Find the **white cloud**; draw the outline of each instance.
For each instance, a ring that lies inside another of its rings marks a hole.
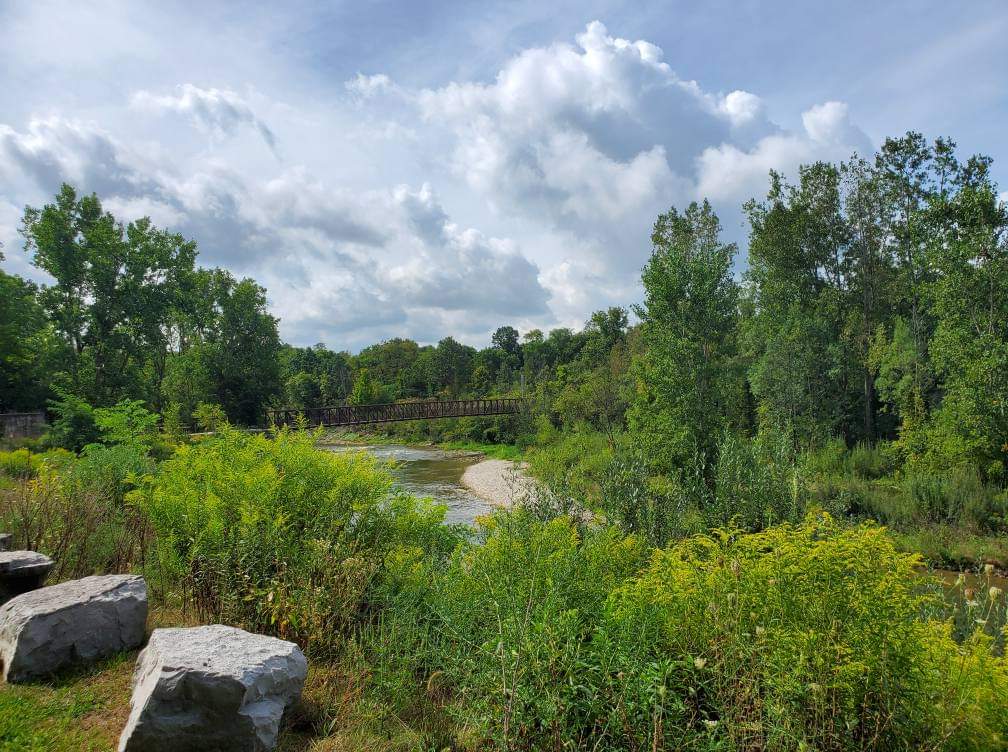
[[[853,149],[864,153],[872,148],[868,137],[849,120],[846,104],[838,102],[829,102],[812,107],[802,114],[804,133],[784,133],[769,135],[759,140],[753,148],[746,150],[727,142],[706,148],[697,158],[697,193],[712,200],[737,204],[762,193],[767,184],[767,175],[770,169],[792,174],[799,164],[821,159],[840,160],[849,157]]]
[[[385,74],[376,74],[367,76],[359,72],[355,78],[344,83],[346,89],[364,99],[370,98],[379,94],[393,89],[393,85],[389,76]]]
[[[133,95],[131,103],[134,108],[158,113],[167,112],[188,116],[194,124],[218,138],[234,135],[240,127],[246,125],[255,129],[271,149],[276,151],[276,137],[266,123],[257,116],[246,100],[233,91],[213,88],[203,89],[188,82],[179,86],[176,94],[158,95],[142,89]]]
[[[32,123],[25,133],[0,125],[0,155],[14,156],[21,170],[50,196],[66,178],[88,193],[98,184],[104,205],[124,221],[150,215],[158,224],[197,239],[203,264],[221,264],[241,274],[250,274],[266,285],[281,318],[284,333],[301,341],[317,341],[325,330],[343,346],[359,347],[418,316],[434,325],[465,313],[468,331],[492,328],[508,317],[546,315],[548,294],[538,281],[539,270],[510,239],[491,237],[453,222],[429,185],[356,192],[326,184],[302,166],[289,168],[267,180],[249,179],[225,164],[209,161],[193,172],[164,163],[156,170],[97,126],[54,118]],[[0,214],[0,233],[6,237],[8,221]]]
[[[387,336],[412,336],[432,342],[449,333],[478,344],[503,322],[525,327],[581,326],[593,309],[639,299],[639,271],[649,252],[649,232],[657,213],[707,195],[715,202],[730,240],[741,240],[739,205],[750,196],[763,194],[769,169],[793,172],[801,161],[845,158],[852,149],[871,149],[841,101],[809,106],[794,131],[776,124],[761,96],[738,88],[713,91],[671,69],[659,45],[618,37],[595,21],[572,41],[518,50],[483,76],[413,85],[385,73],[359,73],[334,91],[332,79],[269,77],[280,67],[240,57],[242,68],[208,67],[221,75],[213,87],[177,82],[204,80],[194,66],[170,80],[136,74],[133,85],[91,108],[32,105],[29,114],[0,125],[0,202],[40,204],[65,180],[100,195],[109,209],[126,219],[145,215],[198,241],[203,264],[223,265],[266,284],[285,336],[299,343],[328,342],[335,347],[356,347]],[[190,120],[212,143],[177,125],[176,116]],[[283,163],[257,144],[283,145]],[[0,238],[9,237],[8,222],[0,218]]]

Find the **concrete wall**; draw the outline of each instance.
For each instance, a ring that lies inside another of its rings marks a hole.
[[[36,438],[42,434],[46,427],[46,417],[43,411],[24,413],[0,413],[0,435],[8,439],[29,437]]]

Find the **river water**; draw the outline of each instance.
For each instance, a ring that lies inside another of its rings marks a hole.
[[[467,467],[483,459],[482,455],[433,448],[383,444],[379,445],[334,445],[325,447],[336,452],[363,451],[390,465],[390,469],[397,485],[406,492],[418,497],[429,497],[447,505],[446,522],[472,524],[477,516],[485,515],[491,511],[492,505],[463,486],[461,482],[462,475]]]

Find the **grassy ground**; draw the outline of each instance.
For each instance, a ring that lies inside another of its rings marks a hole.
[[[1008,537],[976,534],[947,525],[932,525],[909,531],[889,530],[899,550],[920,553],[930,566],[955,570],[972,571],[987,563],[993,564],[1002,573],[1008,572]]]
[[[120,734],[128,719],[132,674],[138,651],[133,651],[101,663],[88,669],[64,674],[53,682],[2,686],[0,690],[0,749],[4,752],[107,752],[116,748]],[[360,677],[331,664],[311,664],[301,702],[292,709],[279,739],[278,752],[339,752],[355,750],[403,750],[415,748],[421,739],[412,724],[402,721],[387,729],[371,718],[366,705],[361,702]],[[421,720],[416,728],[423,732],[429,725]]]
[[[120,656],[80,672],[65,675],[52,684],[5,685],[0,691],[0,748],[6,752],[104,752],[115,748],[118,737],[128,717],[129,711],[130,681],[136,656],[136,652]]]

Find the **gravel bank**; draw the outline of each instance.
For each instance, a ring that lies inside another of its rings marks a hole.
[[[480,497],[498,506],[510,506],[524,494],[530,483],[529,479],[523,474],[520,464],[511,461],[495,459],[487,459],[469,466],[464,472],[460,483]]]

